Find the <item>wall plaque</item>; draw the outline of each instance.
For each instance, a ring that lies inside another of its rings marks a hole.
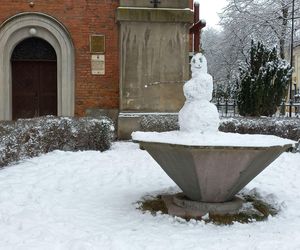
[[[103,35],[91,35],[90,38],[90,52],[93,53],[105,53],[105,36]]]
[[[105,56],[103,55],[92,55],[91,62],[92,75],[104,75],[105,73]]]

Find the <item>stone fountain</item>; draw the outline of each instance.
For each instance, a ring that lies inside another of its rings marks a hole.
[[[182,190],[184,194],[168,195],[163,197],[168,209],[169,214],[180,216],[200,217],[207,213],[216,214],[225,214],[236,213],[242,206],[243,200],[237,196],[237,193],[262,171],[282,153],[293,146],[293,141],[269,135],[245,135],[219,132],[219,116],[216,106],[209,101],[212,99],[213,83],[212,77],[207,72],[207,63],[205,57],[201,54],[196,54],[191,61],[192,78],[184,86],[184,94],[187,100],[179,113],[179,119],[180,131],[175,131],[159,133],[155,132],[134,132],[132,136],[133,140],[141,145],[157,162],[163,169]]]

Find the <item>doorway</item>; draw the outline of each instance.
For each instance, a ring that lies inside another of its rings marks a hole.
[[[33,37],[35,38],[28,38],[20,42],[13,51],[11,58],[12,84],[12,116],[13,120],[20,118],[29,118],[47,115],[57,115],[57,57],[54,48],[46,41],[40,38]]]

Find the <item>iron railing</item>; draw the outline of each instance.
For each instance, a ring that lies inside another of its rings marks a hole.
[[[236,100],[230,99],[217,99],[212,101],[216,106],[221,117],[232,117],[239,116],[237,106]]]
[[[291,111],[291,115],[292,117],[296,117],[300,118],[300,102],[282,102],[282,103],[279,109],[279,116],[284,117],[286,117],[290,116],[290,109]]]
[[[236,117],[240,116],[239,114],[236,100],[232,99],[213,99],[213,101],[212,101],[216,106],[221,117]],[[300,101],[298,102],[292,102],[290,103],[283,101],[279,108],[278,107],[278,111],[275,115],[275,116],[280,117],[288,117],[290,108],[291,106],[292,113],[292,117],[296,117],[300,118]]]

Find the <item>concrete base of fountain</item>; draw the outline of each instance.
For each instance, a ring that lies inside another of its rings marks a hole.
[[[148,212],[154,215],[163,214],[168,214],[188,221],[192,219],[204,221],[206,223],[212,223],[220,225],[231,225],[236,222],[245,223],[249,223],[266,220],[271,216],[276,216],[282,207],[273,200],[269,198],[266,194],[262,196],[255,189],[249,190],[246,189],[238,194],[238,197],[229,202],[219,203],[196,202],[189,199],[182,193],[175,194],[171,193],[171,194],[166,193],[154,196],[150,195],[143,197],[141,201],[138,202],[138,207],[141,211]]]
[[[165,204],[170,215],[185,218],[196,218],[194,219],[201,218],[206,214],[215,215],[220,215],[237,214],[243,205],[244,200],[236,196],[231,201],[220,203],[216,203],[200,202],[191,200],[186,197],[183,193],[172,195],[163,195],[162,198]]]

